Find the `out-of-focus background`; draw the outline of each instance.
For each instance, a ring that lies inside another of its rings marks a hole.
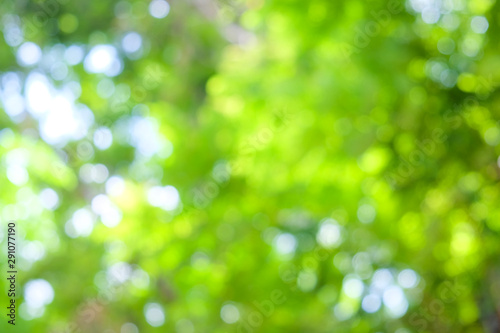
[[[368,1],[230,0],[6,1],[1,2],[0,77],[0,206],[2,258],[7,258],[7,221],[16,221],[17,311],[16,327],[7,324],[7,280],[2,277],[1,332],[100,332],[113,333],[160,332],[367,332],[500,332],[500,191],[499,187],[500,101],[499,4],[493,0],[410,0]]]

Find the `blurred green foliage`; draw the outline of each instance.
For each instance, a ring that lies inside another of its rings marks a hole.
[[[0,208],[2,249],[6,248],[6,221],[17,220],[18,316],[15,329],[2,320],[1,332],[419,332],[498,332],[500,328],[500,223],[499,192],[500,116],[499,4],[492,0],[328,1],[275,0],[111,1],[70,2],[66,0],[2,1],[1,77],[0,150]]]

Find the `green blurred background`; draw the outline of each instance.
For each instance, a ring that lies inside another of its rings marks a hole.
[[[5,0],[0,5],[2,37],[0,41],[0,207],[2,254],[7,252],[7,221],[17,221],[17,326],[8,325],[5,313],[0,323],[1,332],[175,332],[184,333],[201,332],[500,332],[500,192],[499,185],[500,103],[499,4],[492,0],[391,0],[387,1],[295,0],[221,0],[21,1]],[[2,309],[8,305],[6,278],[2,278]]]

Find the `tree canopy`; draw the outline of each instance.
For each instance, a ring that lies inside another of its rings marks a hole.
[[[2,33],[0,60],[0,209],[2,249],[7,248],[7,222],[16,220],[19,312],[15,328],[4,319],[0,323],[1,332],[248,332],[497,332],[500,328],[500,186],[500,105],[499,4],[492,0],[410,0],[368,1],[229,0],[7,1],[0,3]],[[1,286],[7,291],[9,281],[2,279]]]

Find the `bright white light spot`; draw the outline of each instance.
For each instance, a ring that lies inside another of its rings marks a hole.
[[[372,278],[372,285],[377,289],[380,291],[383,290],[393,282],[393,277],[391,273],[388,269],[378,269],[374,274]]]
[[[381,305],[381,300],[379,296],[375,294],[369,294],[363,298],[362,305],[363,310],[368,313],[373,313],[379,310],[379,309]]]
[[[105,45],[98,45],[92,49],[85,59],[84,65],[86,70],[92,73],[101,73],[110,68],[116,55],[116,51],[113,46]]]
[[[166,147],[167,143],[165,139],[158,133],[158,125],[154,119],[150,118],[145,118],[134,116],[129,119],[128,129],[129,137],[129,143],[133,146],[143,155],[147,157],[151,157],[156,154],[161,152]]]
[[[29,307],[34,308],[40,308],[51,303],[54,297],[54,291],[51,285],[46,280],[40,279],[35,279],[37,280],[32,280],[26,283],[24,287],[24,297],[25,301]]]
[[[88,183],[94,182],[97,183],[104,183],[109,176],[109,172],[106,166],[102,164],[98,164],[94,165],[90,164],[85,164],[80,168],[79,175],[83,182]]]
[[[421,14],[422,18],[423,21],[428,24],[433,24],[439,21],[440,15],[440,9],[434,6],[430,6],[423,9]]]
[[[74,227],[71,219],[66,222],[64,227],[65,231],[65,232],[69,237],[73,238],[77,238],[79,235],[75,229],[75,227]]]
[[[170,10],[170,6],[169,3],[163,0],[152,0],[149,6],[149,12],[153,17],[161,19],[167,16]]]
[[[37,118],[48,110],[52,102],[51,87],[47,79],[44,75],[37,73],[31,73],[28,77],[26,81],[25,94],[27,102],[28,110],[35,118]]]
[[[19,313],[23,319],[27,320],[31,320],[33,319],[42,317],[45,311],[45,307],[34,308],[29,306],[28,306],[25,302],[20,305],[19,309]]]
[[[2,94],[2,99],[5,112],[11,117],[15,117],[23,113],[25,105],[23,97],[19,94],[17,93],[13,93],[15,94]]]
[[[131,276],[132,272],[131,266],[128,263],[124,262],[119,262],[117,263],[112,265],[107,271],[107,277],[108,281],[112,284],[118,284],[123,283],[128,280]]]
[[[412,7],[414,11],[418,12],[422,12],[423,9],[428,6],[433,5],[434,0],[410,0],[411,7]]]
[[[369,223],[373,222],[373,219],[374,221],[376,215],[376,211],[374,207],[368,204],[362,204],[358,209],[357,214],[358,218],[361,222],[366,224]]]
[[[4,93],[19,93],[21,92],[22,84],[21,80],[18,74],[13,72],[7,72],[1,76],[1,81]]]
[[[409,269],[404,269],[406,270],[401,271],[398,276],[398,283],[404,288],[414,288],[417,284],[419,279],[417,275],[413,270]]]
[[[401,289],[397,286],[389,286],[384,292],[383,296],[383,300],[385,305],[392,308],[397,306],[403,301],[404,297],[404,295]]]
[[[122,194],[125,189],[125,184],[124,179],[118,176],[111,176],[107,181],[105,185],[106,191],[107,194],[111,196],[118,196]]]
[[[225,322],[229,324],[232,324],[236,322],[240,319],[240,314],[238,309],[235,305],[231,304],[226,304],[222,306],[220,313],[221,319]]]
[[[24,167],[28,165],[30,155],[29,151],[23,148],[16,148],[18,149],[11,150],[6,156],[6,164],[9,166],[18,165]],[[6,133],[8,135],[9,132]],[[5,131],[8,129],[4,130]]]
[[[75,45],[71,45],[71,46],[67,48],[64,54],[64,57],[67,63],[71,65],[76,65],[82,61],[84,56],[84,51],[82,47]]]
[[[474,32],[480,34],[484,34],[488,29],[489,25],[488,21],[485,17],[481,16],[476,16],[472,18],[471,23],[471,27]]]
[[[32,42],[26,42],[21,45],[17,51],[17,57],[18,63],[22,66],[30,66],[38,63],[41,58],[42,54],[40,47],[36,44]]]
[[[42,121],[41,130],[42,128],[42,138],[49,143],[57,143],[63,138],[70,136],[70,134],[77,130],[78,125],[72,111],[72,104],[68,99],[60,95],[53,99],[52,103],[51,112]]]
[[[346,277],[344,280],[343,287],[344,293],[348,296],[355,299],[359,298],[362,295],[364,288],[362,281],[356,278],[350,277]]]
[[[171,211],[176,209],[180,202],[180,197],[178,192],[176,188],[172,186],[166,186],[164,187],[157,186],[150,188],[147,195],[148,201],[152,206],[159,207],[167,211]]]
[[[87,72],[92,73],[103,73],[109,76],[114,76],[118,75],[121,71],[122,67],[121,61],[119,60],[117,50],[113,46],[109,45],[97,45],[91,49],[85,58],[84,63],[84,67]]]
[[[91,205],[92,209],[96,214],[100,215],[102,223],[107,227],[112,228],[116,226],[121,222],[122,218],[122,214],[120,210],[116,207],[106,195],[100,194],[92,199]]]
[[[86,106],[80,106],[75,108],[68,96],[61,94],[55,97],[51,102],[49,113],[40,121],[40,133],[43,140],[50,144],[64,144],[70,140],[79,140],[85,136],[94,119],[93,114]]]
[[[335,220],[329,219],[322,223],[316,236],[316,238],[319,244],[326,248],[333,248],[338,246],[341,242],[341,231],[340,226],[337,225]]]
[[[68,235],[73,238],[80,237],[80,236],[85,237],[89,236],[92,232],[94,227],[95,217],[87,208],[83,208],[76,211],[75,212],[70,220],[65,224],[65,230]]]
[[[108,177],[110,175],[106,166],[102,164],[96,164],[93,169],[93,180],[97,183],[104,183]]]
[[[135,32],[131,32],[124,36],[122,40],[122,46],[125,52],[129,53],[133,53],[139,50],[142,44],[142,39],[140,35]]]
[[[11,183],[18,186],[22,186],[26,184],[29,179],[29,175],[27,171],[23,166],[17,165],[12,165],[7,168],[7,177]]]
[[[293,254],[295,251],[297,246],[297,242],[295,238],[292,234],[288,233],[282,233],[275,237],[274,241],[274,245],[278,253],[282,254],[283,255]]]
[[[57,207],[59,202],[59,198],[57,194],[53,189],[47,188],[40,192],[40,200],[43,207],[49,210],[53,210]]]
[[[113,140],[112,132],[106,127],[99,127],[94,133],[94,138],[93,136],[94,144],[97,148],[101,150],[105,150],[109,148],[112,144]]]
[[[93,180],[93,165],[88,163],[80,167],[79,174],[80,179],[85,183],[91,183]]]
[[[106,195],[102,194],[98,194],[93,200],[92,198],[92,209],[96,214],[100,215],[104,213],[113,204]]]
[[[154,327],[158,327],[163,325],[165,321],[165,315],[162,307],[157,303],[149,303],[145,305],[144,310],[146,320],[150,325]]]
[[[408,307],[408,303],[401,288],[394,285],[389,287],[384,291],[382,299],[384,304],[388,309],[389,314],[394,318],[398,318],[405,314]]]
[[[120,210],[119,210],[115,207],[114,207],[104,212],[105,213],[101,215],[102,224],[109,228],[113,228],[117,226],[121,222],[122,218],[122,214]]]

